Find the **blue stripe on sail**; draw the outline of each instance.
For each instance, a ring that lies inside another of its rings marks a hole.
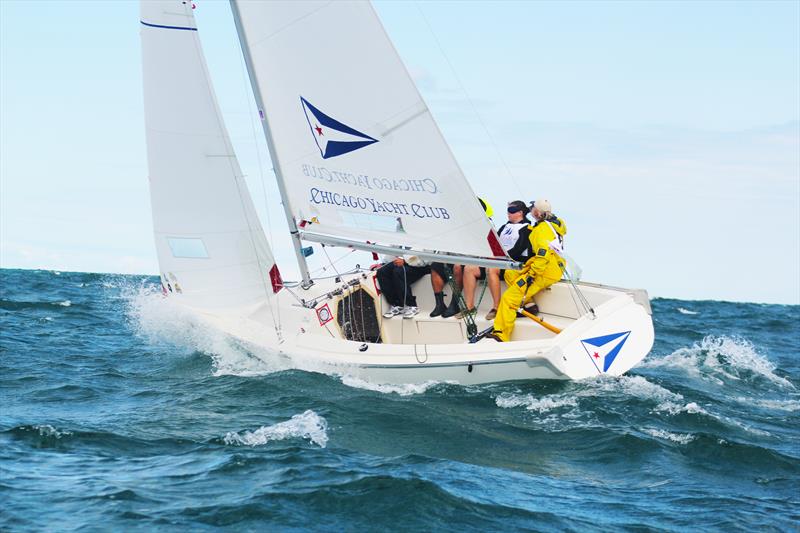
[[[365,141],[328,141],[323,158],[324,159],[344,154],[374,143],[378,141],[375,140],[369,140]]]
[[[191,31],[197,31],[197,28],[187,27],[160,25],[148,23],[140,20],[141,24],[150,27],[166,29],[184,30]]]

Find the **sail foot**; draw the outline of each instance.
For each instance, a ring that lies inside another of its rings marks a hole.
[[[410,248],[358,241],[335,236],[305,231],[300,231],[300,238],[304,240],[321,243],[326,245],[346,247],[369,252],[400,256],[416,256],[426,261],[450,264],[475,265],[487,268],[520,269],[523,265],[509,258],[493,258],[456,254],[436,251],[420,250]]]

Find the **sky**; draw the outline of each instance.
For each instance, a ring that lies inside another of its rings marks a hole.
[[[546,196],[569,227],[569,251],[582,266],[585,280],[649,290],[650,296],[800,304],[800,2],[598,2],[425,2],[375,2],[381,19],[475,191],[497,207],[500,223],[506,201]],[[142,95],[138,2],[22,1],[0,0],[0,267],[131,273],[158,273],[149,204]],[[195,0],[198,26],[217,95],[241,165],[285,278],[293,278],[297,271],[263,139],[254,133],[254,107],[227,1]],[[311,262],[312,269],[322,268],[326,256],[318,249]],[[336,266],[369,259],[354,253]],[[346,252],[327,249],[334,260]]]

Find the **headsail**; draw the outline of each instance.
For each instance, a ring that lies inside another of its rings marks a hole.
[[[141,1],[144,96],[150,188],[156,244],[164,291],[181,295],[187,304],[203,308],[241,306],[263,301],[280,288],[280,276],[258,219],[220,113],[204,59],[190,2],[178,0]]]
[[[339,244],[347,241],[402,247],[415,251],[436,251],[484,258],[507,257],[497,241],[493,229],[369,2],[290,1],[242,2],[231,0],[258,100],[264,105],[262,120],[267,120],[274,165],[283,179],[289,211],[309,240]]]

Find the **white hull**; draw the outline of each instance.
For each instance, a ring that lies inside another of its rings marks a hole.
[[[375,383],[401,384],[446,381],[468,384],[527,379],[584,379],[602,374],[621,375],[641,361],[653,346],[654,332],[646,293],[582,283],[578,286],[594,307],[595,316],[581,312],[574,290],[568,283],[560,282],[537,296],[542,318],[563,330],[558,336],[527,318],[519,318],[511,342],[499,343],[489,338],[470,345],[464,320],[429,318],[428,313],[433,305],[428,277],[424,278],[413,287],[422,311],[412,319],[379,319],[381,343],[345,340],[336,311],[340,301],[359,288],[374,296],[373,272],[364,278],[360,273],[343,277],[342,281],[320,280],[310,290],[292,289],[298,297],[307,301],[323,296],[314,308],[303,307],[286,289],[280,292],[271,312],[267,304],[252,309],[210,314],[206,312],[202,315],[211,325],[234,337],[254,355],[263,359],[287,358],[297,368],[352,376]],[[492,305],[488,289],[479,308],[477,323],[479,331],[491,324],[482,318]],[[331,321],[321,326],[317,311],[327,305],[331,312]],[[346,286],[353,279],[361,283],[327,299],[326,294]],[[276,333],[272,313],[280,314],[280,336]],[[376,297],[378,315],[387,304],[383,297]]]

